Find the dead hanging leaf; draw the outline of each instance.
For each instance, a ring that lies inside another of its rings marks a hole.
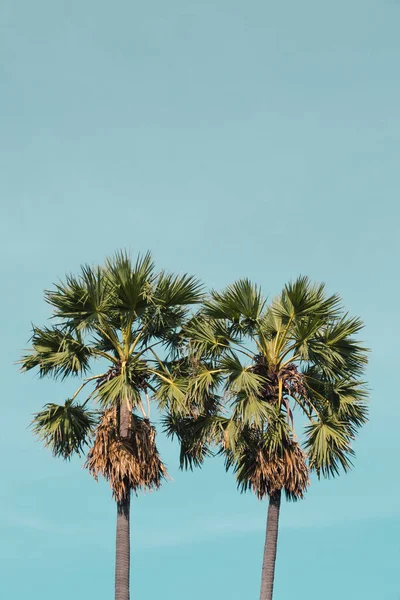
[[[302,450],[297,442],[292,441],[285,449],[283,454],[284,468],[284,488],[287,498],[294,500],[302,498],[310,482],[309,477],[309,469],[306,460],[306,455]]]
[[[292,500],[302,499],[309,484],[309,473],[306,461],[306,456],[297,443],[292,441],[286,446],[282,452],[272,455],[263,448],[259,448],[251,457],[245,457],[246,471],[246,475],[248,482],[248,486],[251,487],[259,499],[272,495],[280,490],[284,490],[288,498]]]
[[[111,409],[104,412],[103,416],[96,430],[94,443],[88,455],[85,465],[97,481],[99,475],[103,476],[109,482],[116,500],[121,501],[128,496],[130,491],[159,489],[163,479],[167,478],[167,471],[161,460],[155,443],[156,431],[149,421],[132,414],[132,424],[129,439],[121,439],[117,430],[115,409]]]

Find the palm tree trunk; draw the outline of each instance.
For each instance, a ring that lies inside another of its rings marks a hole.
[[[130,496],[125,499],[117,503],[117,519],[116,542],[116,557],[115,580],[115,600],[129,600],[130,558]]]
[[[117,517],[116,540],[116,556],[115,579],[115,600],[129,600],[130,596],[130,506],[130,493],[122,500],[117,502]],[[119,432],[121,438],[129,438],[130,434],[131,420],[131,412],[127,402],[122,401],[120,404],[119,418]]]
[[[281,490],[271,495],[269,499],[268,515],[267,519],[266,538],[265,542],[261,585],[260,600],[272,600],[273,596],[274,577],[276,558],[278,533],[279,517],[281,498]]]

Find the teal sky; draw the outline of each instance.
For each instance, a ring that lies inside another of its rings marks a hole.
[[[399,600],[400,592],[398,576],[400,520],[398,462],[400,405],[397,398],[399,273],[400,45],[400,2],[395,0],[280,0],[182,0],[134,2],[130,0],[1,0],[0,151],[2,311],[2,408],[0,512],[0,574],[2,598],[57,600],[113,598],[115,509],[106,483],[96,484],[77,462],[66,464],[55,460],[33,439],[26,425],[45,402],[65,400],[70,387],[19,374],[14,363],[28,342],[31,321],[42,325],[48,315],[42,291],[84,262],[99,262],[120,247],[136,253],[151,248],[158,265],[178,272],[194,272],[210,286],[219,287],[246,275],[261,284],[266,295],[275,295],[287,280],[305,273],[341,294],[349,310],[365,319],[365,341],[372,350],[368,379],[371,390],[371,419],[356,444],[357,458],[355,471],[337,480],[313,484],[303,503],[283,505],[277,570],[276,599]],[[215,460],[191,475],[177,471],[177,448],[161,437],[159,444],[173,479],[161,491],[133,500],[132,598],[186,600],[257,599],[267,504],[236,492],[234,481]]]

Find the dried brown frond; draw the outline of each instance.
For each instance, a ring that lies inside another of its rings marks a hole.
[[[251,488],[259,499],[272,495],[280,490],[284,490],[288,498],[292,500],[302,499],[309,484],[309,472],[306,461],[306,457],[297,442],[292,441],[287,444],[282,453],[272,455],[263,447],[244,450],[242,455],[239,459],[236,471],[239,484],[244,489]]]
[[[167,476],[167,471],[159,456],[155,441],[156,432],[154,427],[146,420],[133,415],[130,437],[129,439],[121,439],[117,431],[115,408],[105,411],[95,433],[95,441],[89,453],[85,466],[96,479],[101,475],[109,482],[116,500],[121,501],[132,491],[158,489],[163,481]]]
[[[300,447],[298,443],[293,441],[285,448],[283,457],[284,467],[284,489],[287,497],[292,500],[302,499],[310,482],[309,477],[309,469],[306,460],[306,455]]]

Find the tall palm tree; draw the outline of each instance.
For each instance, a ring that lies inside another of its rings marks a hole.
[[[278,527],[282,490],[291,501],[302,498],[309,483],[309,473],[314,470],[318,476],[334,476],[350,468],[353,451],[351,445],[357,430],[367,419],[366,390],[361,378],[367,361],[366,350],[356,338],[363,325],[359,318],[351,318],[343,309],[338,295],[326,295],[324,285],[314,285],[305,277],[300,277],[293,283],[287,284],[280,295],[267,305],[259,288],[248,280],[241,280],[229,286],[221,293],[213,292],[199,313],[186,327],[192,350],[194,368],[190,385],[200,395],[220,395],[219,402],[223,402],[226,410],[219,415],[192,417],[188,426],[188,417],[176,420],[167,424],[167,432],[179,438],[189,454],[200,455],[208,450],[212,441],[219,440],[228,470],[232,466],[242,492],[251,489],[260,499],[269,497],[266,538],[263,563],[260,600],[272,600],[278,533]],[[196,430],[195,438],[191,434],[184,444],[190,428]],[[306,423],[300,436],[298,428]],[[296,408],[300,417],[295,421]]]
[[[181,328],[187,317],[190,305],[198,303],[202,297],[202,288],[197,280],[187,275],[175,276],[162,271],[157,273],[150,254],[138,258],[135,265],[127,254],[119,253],[100,267],[83,266],[78,276],[68,276],[52,290],[45,293],[45,300],[53,308],[53,321],[50,327],[33,327],[32,346],[21,362],[23,372],[38,367],[40,377],[48,376],[63,380],[68,377],[84,378],[76,392],[62,404],[48,404],[33,419],[34,430],[55,455],[68,460],[75,452],[80,455],[87,445],[89,449],[85,465],[96,479],[100,474],[109,480],[117,505],[115,600],[129,600],[130,546],[129,520],[131,491],[159,487],[166,474],[166,469],[159,456],[155,441],[155,428],[150,421],[151,402],[173,419],[184,404],[184,379],[177,377],[177,366],[185,360],[180,357]],[[84,402],[78,402],[78,396],[85,394]]]

